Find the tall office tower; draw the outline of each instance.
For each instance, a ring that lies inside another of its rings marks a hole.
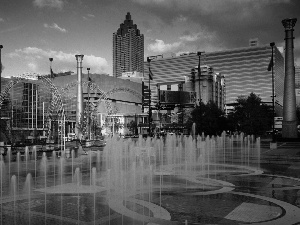
[[[113,35],[113,77],[121,77],[123,72],[138,72],[143,73],[144,67],[144,35],[140,34],[140,30],[138,29],[136,24],[133,24],[130,13],[128,12],[125,19],[124,23],[120,24],[120,28]]]

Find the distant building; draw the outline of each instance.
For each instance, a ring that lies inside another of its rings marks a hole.
[[[272,103],[272,73],[267,70],[271,57],[272,50],[268,44],[264,46],[249,47],[213,52],[202,54],[200,60],[201,65],[209,65],[216,73],[220,73],[226,77],[226,93],[225,100],[226,106],[229,106],[236,102],[236,99],[240,96],[247,96],[252,92],[259,96],[264,103]],[[200,58],[195,54],[187,54],[177,57],[156,59],[152,60],[150,65],[153,76],[151,83],[152,102],[157,102],[156,85],[160,83],[171,82],[180,82],[185,81],[185,77],[190,76],[191,72],[191,68],[195,68],[198,64]],[[274,66],[275,88],[277,116],[282,116],[283,95],[284,83],[284,58],[276,46],[274,49]],[[148,79],[148,64],[146,61],[144,64],[145,70],[144,68],[145,79]]]
[[[300,66],[295,66],[295,86],[296,88],[300,88]]]
[[[122,73],[127,72],[139,72],[143,73],[144,67],[143,68],[144,54],[144,35],[140,33],[140,31],[135,23],[134,25],[129,12],[128,12],[125,19],[124,23],[120,24],[120,28],[113,34],[113,76],[118,77],[122,76]]]
[[[54,103],[60,100],[53,94],[55,90],[41,77],[37,79],[2,78],[2,90],[8,90],[1,108],[1,118],[6,120],[10,127],[10,132],[13,130],[25,138],[35,135],[40,137],[45,135],[45,133],[48,129],[47,124],[49,116],[51,116],[51,123],[52,139],[58,140],[58,128],[64,121],[66,137],[70,133],[75,133],[76,117],[76,108],[77,74],[72,75],[64,75],[55,77],[51,79],[60,94],[64,111],[65,118],[59,118],[58,115],[62,111],[55,105],[50,104],[54,99]],[[142,114],[142,83],[133,82],[106,75],[89,74],[92,83],[89,88],[88,78],[88,74],[83,74],[82,82],[84,83],[83,90],[84,105],[90,104],[95,120],[99,126],[103,127],[106,122],[106,118],[108,114],[113,115],[125,114],[138,115]],[[107,132],[112,132],[114,129],[108,126]],[[15,82],[10,89],[5,88],[13,82]],[[137,115],[137,122],[139,120]]]
[[[206,104],[211,101],[215,103],[220,109],[224,109],[225,105],[225,76],[224,76],[220,73],[215,73],[213,69],[210,66],[204,65],[202,67],[201,65],[200,84],[199,81],[198,67],[199,66],[195,67],[195,72],[191,75],[189,80],[185,84],[185,90],[188,91],[195,92],[196,94],[196,101],[199,102],[200,98],[202,102]]]
[[[296,93],[296,105],[300,107],[300,66],[295,66],[295,87],[296,91],[295,89]]]
[[[122,73],[122,76],[118,78],[121,78],[119,79],[129,80],[133,82],[136,82],[140,83],[144,80],[143,73],[134,71],[135,72],[126,72]]]

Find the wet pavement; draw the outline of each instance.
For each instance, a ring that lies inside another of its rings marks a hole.
[[[130,191],[126,189],[121,192],[112,194],[107,200],[106,196],[108,190],[104,187],[105,182],[101,173],[94,183],[100,186],[91,186],[91,168],[95,166],[99,172],[101,164],[90,160],[93,156],[95,160],[99,158],[103,151],[103,147],[94,147],[85,148],[79,158],[53,161],[48,161],[49,179],[39,178],[43,167],[37,168],[34,160],[27,164],[24,160],[21,166],[26,169],[20,173],[16,162],[11,163],[9,174],[18,174],[19,180],[15,182],[19,185],[18,190],[22,190],[28,171],[32,170],[32,181],[35,186],[34,193],[30,196],[18,195],[18,199],[12,200],[8,181],[0,185],[8,189],[2,189],[1,214],[1,224],[67,224],[142,225],[153,225],[184,224],[190,225],[203,224],[224,224],[229,225],[246,224],[279,225],[283,224],[290,225],[300,224],[300,142],[278,142],[276,150],[270,150],[270,140],[262,139],[260,146],[260,164],[247,162],[243,165],[237,164],[240,158],[235,158],[231,163],[225,166],[216,162],[204,167],[194,166],[189,173],[183,173],[186,165],[182,164],[176,167],[167,166],[158,171],[154,171],[151,188],[147,189],[147,181],[139,193],[127,198],[123,192]],[[54,169],[60,162],[65,164],[65,176],[59,178]],[[73,173],[75,166],[80,166],[82,184],[78,185],[74,180],[75,175]],[[206,176],[201,175],[203,169],[205,169]],[[50,178],[52,173],[58,177]]]

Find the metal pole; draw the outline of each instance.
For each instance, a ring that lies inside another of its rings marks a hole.
[[[199,85],[199,104],[200,116],[199,127],[201,127],[201,118],[202,114],[201,109],[201,100],[202,102],[201,93],[201,65],[200,67],[201,54],[205,52],[198,51],[200,52],[197,52],[198,57],[199,57],[198,65],[198,69]],[[200,132],[200,129],[199,130]]]
[[[1,55],[1,51],[3,47],[3,45],[0,45],[0,95],[1,93],[1,85],[2,71],[2,64]]]
[[[273,122],[272,138],[272,142],[275,142],[275,122],[274,118],[275,114],[275,98],[274,77],[274,63],[273,59],[274,60],[273,56],[274,52],[273,54],[274,51],[273,51],[275,43],[273,42],[271,43],[270,44],[270,45],[272,49],[272,57],[271,55],[272,61],[271,67],[272,75],[272,104],[273,118],[272,116]]]
[[[52,78],[52,64],[53,58],[49,58],[50,64],[50,78]]]
[[[90,141],[90,78],[89,74],[90,68],[87,68],[88,74],[88,115],[87,120],[88,118],[88,137]]]
[[[31,102],[32,100],[31,105],[31,109],[32,107],[31,114],[32,114],[31,117],[31,126],[33,130],[34,126],[34,93],[33,86],[34,88],[33,83],[31,83],[31,96],[32,94],[31,98]]]
[[[2,73],[2,64],[1,55],[1,51],[3,47],[3,45],[0,45],[0,96],[1,94],[1,87],[2,83],[1,85]],[[0,131],[0,142],[2,141],[2,137],[1,139],[2,134],[1,133],[1,129]],[[0,121],[1,119],[1,109],[0,111]]]
[[[45,123],[44,125],[45,121],[45,114],[44,116],[45,112],[45,102],[43,102],[42,105],[43,108],[42,109],[43,123],[42,127],[43,125],[43,138],[45,136],[45,132],[44,127],[45,129]]]
[[[201,64],[200,66],[201,54],[206,52],[202,51],[204,52],[198,51],[197,54],[199,58],[198,63],[198,70],[199,84],[199,100],[198,98],[199,102],[199,107],[200,105],[201,100],[202,102],[201,95]]]
[[[149,81],[149,87],[148,85],[149,94],[149,108],[148,115],[149,131],[149,136],[151,136],[151,102],[150,87],[150,73],[148,77]],[[149,69],[149,74],[150,72],[150,64],[151,60],[148,56],[147,58]]]

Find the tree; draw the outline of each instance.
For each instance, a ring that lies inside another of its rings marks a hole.
[[[205,105],[202,101],[199,106],[197,106],[191,113],[191,117],[188,119],[187,126],[190,130],[191,128],[193,123],[197,124],[196,125],[196,134],[200,134],[203,132],[208,135],[215,135],[219,134],[224,130],[226,129],[226,119],[224,111],[219,108],[214,102],[211,101],[206,104]]]
[[[131,134],[136,134],[137,132],[137,122],[133,120],[131,121],[127,124],[127,127]]]
[[[253,93],[252,93],[247,97],[240,97],[236,100],[237,102],[236,106],[234,106],[233,114],[229,115],[229,119],[233,124],[236,130],[243,132],[247,134],[252,134],[256,135],[265,133],[266,131],[271,129],[273,121],[273,112],[271,107],[263,103],[262,102],[261,98]]]
[[[297,124],[299,125],[300,123],[300,105],[297,105],[296,110],[296,114],[298,122]]]

